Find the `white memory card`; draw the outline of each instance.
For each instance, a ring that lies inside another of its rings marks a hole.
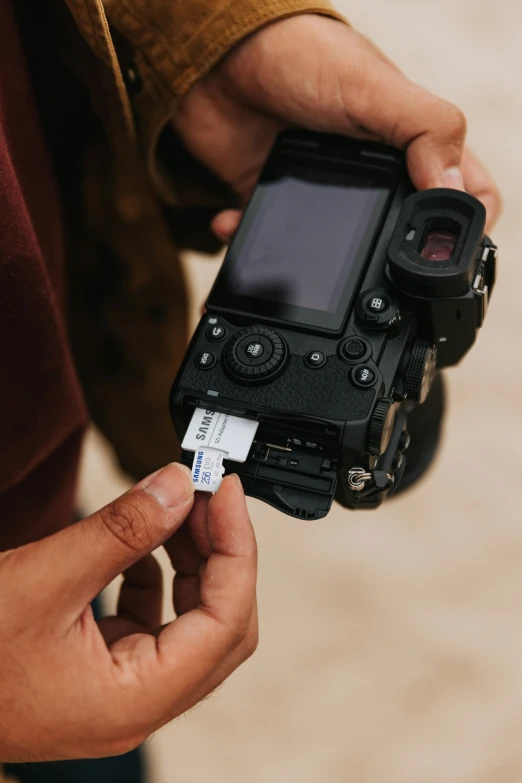
[[[183,449],[196,452],[203,447],[219,450],[226,453],[226,458],[238,462],[245,462],[253,442],[258,426],[258,422],[207,409],[197,408],[194,413],[184,438],[182,445]]]
[[[192,480],[197,490],[215,493],[219,488],[223,479],[224,469],[223,460],[227,455],[219,450],[205,447],[196,450],[192,470]]]

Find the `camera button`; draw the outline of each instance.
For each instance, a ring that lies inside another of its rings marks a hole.
[[[322,367],[326,362],[326,357],[322,352],[318,351],[310,351],[305,357],[305,363],[309,368],[314,369]]]
[[[248,358],[255,359],[262,358],[266,351],[264,346],[260,343],[256,341],[252,341],[245,345],[243,349]]]
[[[362,366],[355,367],[352,373],[352,379],[355,384],[362,387],[368,387],[373,385],[377,377],[375,372],[372,368],[365,365],[360,365]]]
[[[359,298],[356,305],[356,313],[359,319],[365,323],[368,327],[381,330],[389,328],[400,320],[400,316],[397,303],[388,295],[383,291],[376,290],[363,293]]]
[[[368,297],[365,304],[365,308],[369,313],[374,314],[379,314],[383,312],[389,308],[391,304],[391,300],[386,295],[382,294],[375,294],[375,296]]]
[[[348,362],[352,362],[363,361],[371,355],[371,347],[367,341],[357,337],[350,337],[339,345],[339,354],[340,358]]]
[[[214,354],[210,352],[202,352],[196,357],[195,362],[196,367],[201,370],[209,370],[214,366],[216,362],[216,358]]]
[[[232,336],[225,347],[223,358],[226,369],[236,378],[248,383],[254,383],[263,381],[270,376],[274,375],[282,369],[287,359],[288,350],[284,341],[277,333],[267,327],[259,326],[252,326],[244,329]]]
[[[239,341],[235,349],[236,357],[244,366],[251,367],[257,367],[263,365],[269,360],[273,353],[274,347],[270,339],[263,335],[255,335],[248,335]]]
[[[222,325],[216,324],[217,325],[212,325],[207,329],[206,334],[207,339],[212,342],[219,342],[226,338],[227,330]]]

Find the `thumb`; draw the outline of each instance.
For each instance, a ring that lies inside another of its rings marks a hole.
[[[55,606],[60,611],[66,606],[79,613],[119,574],[162,544],[180,527],[190,511],[193,503],[194,489],[189,469],[182,465],[173,463],[148,477],[122,496],[91,516],[51,537],[18,550],[17,555],[27,559],[35,595],[42,594],[47,606]]]

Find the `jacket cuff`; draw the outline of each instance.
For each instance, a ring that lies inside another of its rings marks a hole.
[[[141,75],[145,81],[150,74],[155,81],[159,80],[178,99],[184,96],[195,82],[206,74],[240,41],[264,25],[291,15],[306,13],[315,13],[329,16],[346,22],[343,16],[336,11],[328,0],[221,0],[134,0],[124,3],[119,0],[105,0],[106,13],[109,21],[140,55]]]
[[[265,25],[290,16],[306,13],[320,14],[348,23],[327,0],[155,0],[104,0],[104,6],[113,34],[123,74],[128,76],[127,83],[136,123],[138,142],[153,182],[164,201],[174,206],[186,201],[186,193],[178,174],[174,179],[168,175],[158,156],[158,143],[163,132],[174,115],[178,101],[242,40]]]
[[[308,13],[325,15],[347,22],[342,16],[334,10],[328,0],[322,3],[299,0],[267,0],[261,3],[257,0],[250,0],[243,2],[232,0],[199,30],[193,46],[191,41],[183,54],[186,58],[184,72],[179,74],[172,85],[173,91],[180,97],[186,94],[195,81],[205,75],[239,42],[265,25],[280,19],[294,15]]]

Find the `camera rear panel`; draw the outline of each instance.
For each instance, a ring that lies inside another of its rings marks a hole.
[[[249,383],[240,378],[234,378],[234,370],[228,367],[224,357],[227,344],[236,334],[245,331],[245,326],[235,326],[229,321],[208,315],[199,328],[190,350],[196,358],[186,365],[181,382],[184,388],[196,394],[213,398],[216,403],[221,397],[239,401],[255,410],[263,409],[283,412],[288,415],[324,418],[325,410],[331,420],[346,420],[348,413],[351,420],[365,419],[369,415],[376,391],[383,383],[373,355],[378,355],[383,338],[379,336],[376,345],[352,332],[354,346],[362,345],[364,363],[356,359],[344,360],[341,348],[346,339],[332,340],[322,336],[303,335],[288,329],[277,328],[277,334],[286,343],[287,355],[273,376]],[[374,379],[366,388],[352,381],[354,367],[368,367]],[[227,335],[222,343],[209,342],[207,334],[215,320]],[[214,365],[207,369],[200,361],[209,361]],[[254,332],[251,343],[255,347],[258,343]]]
[[[178,432],[182,437],[196,407],[206,407],[258,420],[260,425],[247,462],[226,464],[227,469],[240,474],[246,492],[302,519],[316,519],[328,514],[344,464],[361,464],[367,451],[369,427],[376,404],[384,397],[393,397],[394,381],[404,360],[406,346],[411,339],[414,322],[410,313],[398,314],[397,303],[390,300],[390,320],[394,321],[389,328],[368,328],[354,311],[341,334],[329,337],[324,334],[310,334],[271,324],[267,331],[277,335],[286,348],[280,362],[266,377],[250,379],[236,373],[235,365],[227,357],[231,347],[244,340],[252,349],[254,362],[262,361],[259,325],[240,318],[228,318],[209,312],[203,318],[195,334],[171,396],[171,410]],[[373,309],[382,309],[381,297],[365,294],[360,299],[371,317]],[[184,461],[190,466],[194,454],[185,452]]]
[[[325,134],[288,132],[279,137],[214,286],[171,393],[170,410],[178,434],[182,439],[197,406],[255,420],[260,423],[246,463],[225,462],[226,469],[239,473],[247,493],[303,520],[326,516],[334,495],[349,507],[373,507],[383,501],[404,469],[404,453],[408,445],[407,412],[425,400],[439,360],[439,367],[456,363],[470,347],[483,320],[495,275],[496,247],[483,235],[484,207],[467,195],[445,190],[414,194],[403,155],[392,148]],[[182,460],[191,465],[194,453],[184,451]]]

